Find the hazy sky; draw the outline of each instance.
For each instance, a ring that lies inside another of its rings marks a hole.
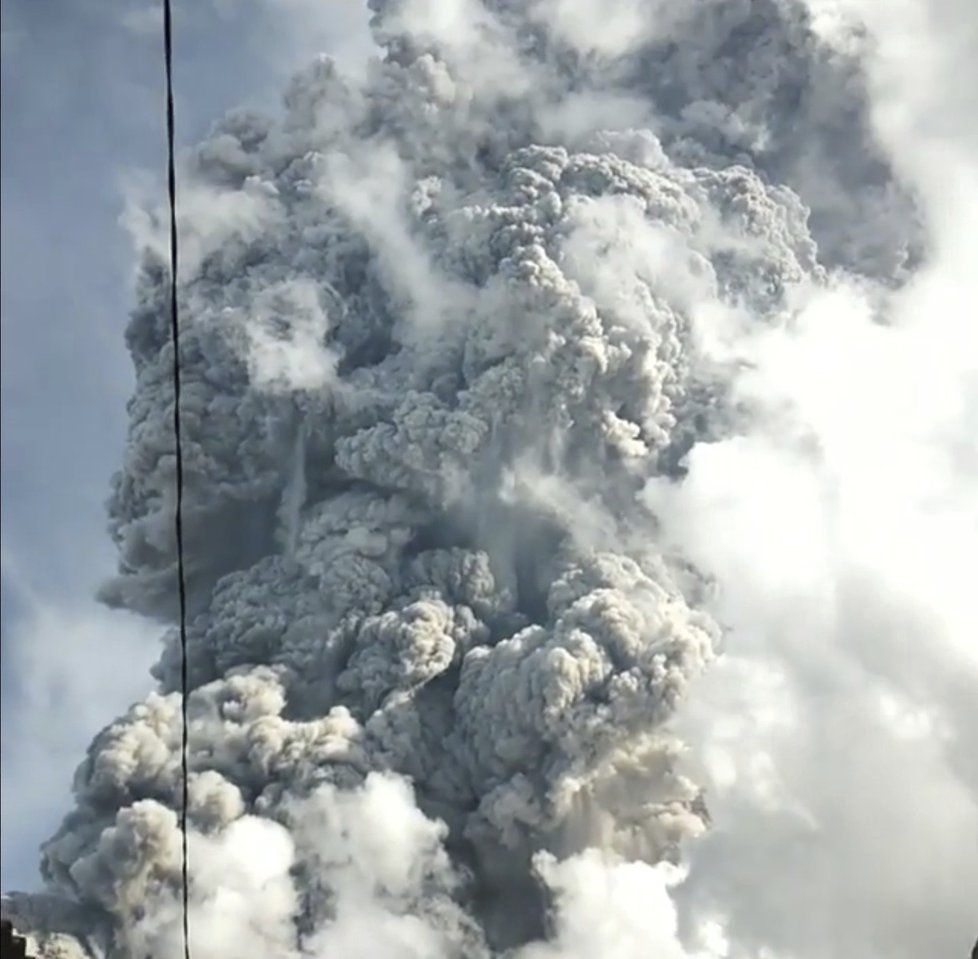
[[[3,7],[2,112],[2,763],[2,888],[36,886],[37,844],[49,835],[65,809],[70,776],[93,733],[148,686],[147,666],[155,656],[157,630],[128,616],[103,611],[90,597],[115,560],[102,510],[109,478],[121,455],[131,372],[123,341],[133,264],[130,243],[119,222],[126,182],[139,170],[160,176],[164,159],[159,4],[127,0],[5,0]],[[288,72],[320,49],[359,57],[365,45],[360,5],[294,0],[273,4],[253,0],[177,3],[176,28],[177,125],[181,143],[195,142],[228,106],[277,95]]]

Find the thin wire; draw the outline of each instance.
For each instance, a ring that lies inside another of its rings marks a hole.
[[[166,130],[167,142],[170,251],[170,316],[173,352],[172,374],[174,394],[173,423],[175,443],[175,514],[174,521],[176,542],[179,608],[179,631],[181,654],[181,755],[182,789],[180,817],[182,852],[181,872],[182,890],[183,951],[185,959],[190,959],[189,918],[189,857],[188,853],[189,753],[187,630],[187,598],[184,556],[183,523],[183,467],[181,417],[180,333],[177,298],[178,260],[178,238],[176,208],[175,136],[172,54],[172,17],[171,0],[163,0],[163,34],[166,92]]]

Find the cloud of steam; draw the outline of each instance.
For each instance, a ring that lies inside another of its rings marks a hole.
[[[372,30],[383,53],[355,84],[322,59],[291,83],[278,119],[241,111],[226,118],[186,161],[188,261],[182,285],[189,583],[191,929],[198,957],[256,949],[274,957],[769,957],[811,959],[965,953],[978,894],[975,606],[965,572],[978,566],[978,420],[973,275],[961,250],[977,197],[974,130],[942,113],[944,3],[927,16],[907,0],[890,19],[863,5],[766,0],[678,4],[374,0]],[[42,851],[50,897],[16,897],[4,904],[47,956],[179,956],[180,649],[171,630],[154,673],[160,688],[97,736],[75,778],[76,807]],[[145,253],[128,340],[138,375],[126,454],[109,506],[121,566],[103,598],[148,616],[174,616],[172,404],[165,275],[152,211],[130,218]],[[909,65],[901,50],[911,34],[925,52]]]

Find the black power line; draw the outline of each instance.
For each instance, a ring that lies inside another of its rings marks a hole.
[[[163,0],[163,35],[166,91],[166,126],[168,173],[170,276],[170,317],[173,353],[172,373],[173,385],[173,422],[175,445],[175,509],[174,522],[176,546],[179,610],[179,633],[181,652],[181,755],[182,789],[180,814],[183,942],[184,958],[190,959],[189,922],[189,857],[188,853],[189,751],[187,628],[187,600],[183,532],[183,458],[182,454],[180,336],[177,294],[178,270],[178,237],[176,207],[175,135],[172,52],[173,38],[171,0]]]

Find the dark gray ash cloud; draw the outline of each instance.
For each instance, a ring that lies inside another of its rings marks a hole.
[[[898,180],[873,132],[858,31],[848,51],[819,37],[804,6],[787,0],[650,5],[638,33],[613,28],[589,4],[573,19],[559,3],[372,3],[380,56],[356,85],[323,58],[291,82],[279,116],[232,113],[186,158],[182,174],[182,318],[190,680],[191,914],[195,955],[554,958],[685,954],[670,895],[689,844],[710,827],[709,798],[688,768],[673,719],[722,648],[712,571],[674,535],[649,489],[678,488],[698,447],[735,436],[769,410],[735,388],[744,366],[703,339],[704,316],[754,332],[783,329],[803,301],[829,289],[840,272],[880,292],[901,288],[926,246],[911,188]],[[96,736],[75,777],[75,806],[41,854],[51,897],[15,897],[5,904],[47,956],[175,957],[179,949],[180,649],[171,628],[154,672],[160,689]],[[127,340],[137,372],[126,452],[108,504],[120,573],[102,591],[107,602],[172,622],[174,611],[172,380],[161,222],[151,209],[135,220],[146,250]],[[715,944],[689,956],[747,955]]]

